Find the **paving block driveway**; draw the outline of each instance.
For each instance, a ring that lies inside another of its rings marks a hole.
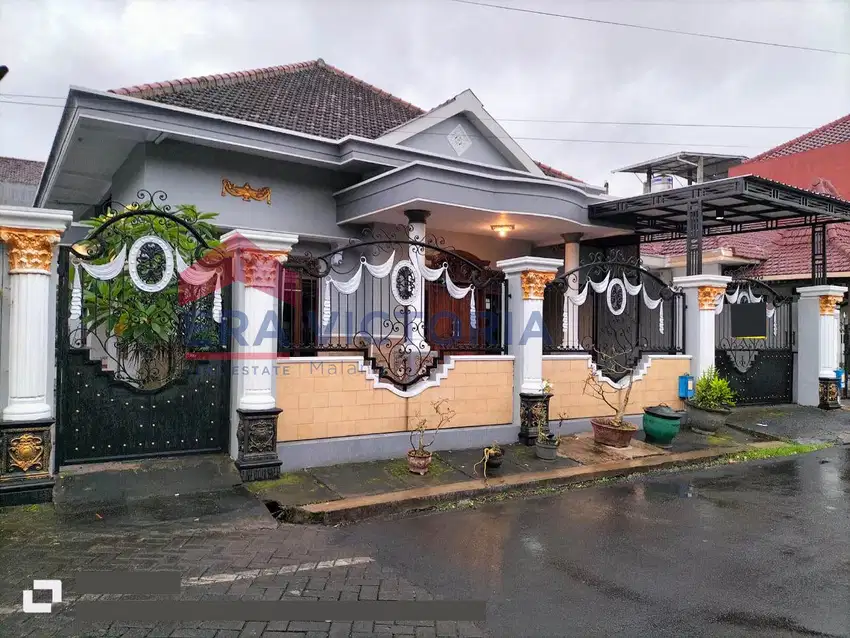
[[[460,622],[194,622],[190,623],[126,622],[82,625],[74,619],[74,603],[81,598],[74,591],[74,573],[79,571],[116,570],[179,570],[183,575],[181,600],[270,600],[289,599],[343,601],[398,601],[434,599],[430,593],[374,562],[368,551],[331,545],[332,528],[284,525],[264,529],[171,523],[148,529],[111,528],[107,520],[73,526],[56,522],[51,506],[41,506],[37,512],[14,507],[0,514],[0,563],[3,573],[0,600],[0,636],[80,636],[248,638],[308,638],[385,636],[438,637],[468,637],[485,635],[473,624]],[[22,590],[31,588],[33,579],[62,579],[64,603],[54,607],[54,613],[33,615],[21,613]],[[85,599],[110,598],[90,595]]]

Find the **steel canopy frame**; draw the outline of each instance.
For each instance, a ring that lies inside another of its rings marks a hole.
[[[798,188],[753,175],[749,175],[707,182],[669,190],[589,205],[588,217],[591,222],[632,229],[639,234],[641,243],[685,239],[687,251],[687,275],[702,274],[702,237],[781,229],[812,227],[813,279],[819,283],[825,282],[827,270],[825,262],[825,223],[850,222],[850,202]]]

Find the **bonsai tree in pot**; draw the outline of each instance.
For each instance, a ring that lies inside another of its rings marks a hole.
[[[709,434],[715,433],[725,422],[735,404],[736,395],[729,385],[728,381],[718,375],[714,367],[707,368],[697,381],[694,391],[694,397],[686,402],[686,409],[690,428],[700,433]]]
[[[431,403],[437,418],[437,424],[433,431],[429,442],[426,442],[428,430],[426,418],[419,418],[410,434],[411,450],[407,453],[408,467],[410,472],[421,476],[427,473],[432,461],[432,453],[426,449],[433,445],[440,429],[456,417],[455,411],[447,404],[449,399],[442,399]]]
[[[557,457],[557,451],[560,443],[561,437],[550,429],[549,424],[543,419],[539,419],[537,426],[537,437],[535,441],[535,450],[537,458],[548,461],[554,461]],[[559,414],[559,422],[558,428],[559,430],[565,417],[563,414]]]
[[[594,434],[594,441],[599,444],[620,448],[629,447],[637,426],[625,420],[627,410],[633,385],[634,367],[619,361],[621,353],[607,354],[597,350],[597,369],[606,369],[622,376],[623,381],[616,387],[601,379],[592,371],[588,374],[582,392],[598,399],[614,412],[614,416],[604,417],[594,417],[590,419]]]
[[[504,457],[504,450],[496,443],[492,443],[494,445],[484,448],[482,459],[477,462],[473,468],[474,471],[478,465],[482,465],[484,479],[487,480],[487,470],[495,470],[501,467]]]

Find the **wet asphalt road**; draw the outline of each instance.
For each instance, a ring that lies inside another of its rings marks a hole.
[[[732,465],[696,472],[657,476],[537,498],[491,504],[475,509],[427,515],[393,521],[374,521],[339,530],[339,541],[368,544],[377,560],[402,570],[406,577],[449,599],[488,600],[487,634],[508,638],[556,636],[638,636],[657,637],[714,636],[850,636],[850,447],[844,446],[785,460]]]

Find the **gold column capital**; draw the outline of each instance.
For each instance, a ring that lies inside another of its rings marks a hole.
[[[547,284],[554,280],[555,276],[555,272],[549,272],[530,270],[526,270],[521,273],[521,283],[524,300],[542,300],[544,297],[544,291]]]
[[[715,310],[717,303],[717,297],[721,294],[725,293],[726,288],[721,286],[700,286],[698,289],[698,302],[700,310]]]
[[[819,303],[820,315],[830,315],[834,313],[837,308],[837,305],[843,301],[843,297],[840,295],[825,295],[819,297]]]
[[[238,252],[242,263],[242,270],[244,274],[244,282],[247,286],[263,288],[277,288],[278,274],[279,265],[287,262],[289,251],[264,251],[260,249],[243,249]]]
[[[39,272],[49,274],[51,270],[54,246],[59,243],[61,236],[60,232],[56,230],[29,229],[0,227],[0,241],[4,242],[8,248],[10,274]]]

